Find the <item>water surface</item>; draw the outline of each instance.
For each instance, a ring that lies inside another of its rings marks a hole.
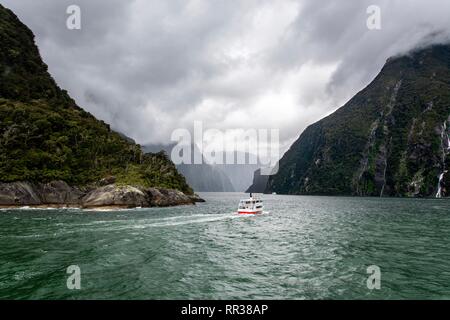
[[[450,299],[450,200],[315,197],[264,195],[267,214],[259,216],[240,216],[233,214],[242,194],[232,193],[204,193],[205,204],[172,208],[158,208],[103,212],[75,210],[0,210],[0,299],[379,299]],[[367,269],[371,264],[381,267],[381,290],[369,290],[366,285]],[[71,265],[78,265],[81,270],[81,290],[68,290],[66,268]]]

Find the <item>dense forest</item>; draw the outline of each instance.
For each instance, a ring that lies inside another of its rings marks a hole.
[[[0,5],[0,182],[24,181],[43,182],[61,180],[73,185],[82,186],[94,183],[105,177],[115,176],[118,184],[138,185],[145,187],[157,187],[177,189],[190,195],[193,191],[164,152],[144,154],[139,146],[111,130],[110,126],[79,107],[65,90],[61,90],[47,71],[47,65],[42,61],[31,30],[21,23],[14,13]]]
[[[267,184],[266,192],[298,194],[421,197],[450,195],[450,144],[450,45],[436,45],[414,51],[407,55],[390,58],[379,74],[369,85],[333,114],[308,127],[281,160],[279,172],[270,178]]]

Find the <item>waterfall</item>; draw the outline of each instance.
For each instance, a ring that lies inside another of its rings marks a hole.
[[[444,171],[444,172],[440,174],[439,179],[438,186],[438,190],[436,196],[436,198],[442,198],[442,183],[445,173],[447,173],[447,171]]]
[[[447,121],[445,121],[442,126],[441,134],[441,138],[442,160],[442,165],[443,171],[439,176],[438,187],[436,195],[436,198],[442,198],[442,183],[445,175],[448,171],[445,165],[447,153],[450,151],[450,139],[449,135],[447,131]],[[444,145],[447,144],[447,146]]]
[[[447,151],[450,151],[450,135],[447,135]]]

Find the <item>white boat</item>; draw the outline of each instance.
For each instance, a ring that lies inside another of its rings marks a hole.
[[[263,212],[263,202],[260,198],[256,197],[255,197],[251,194],[250,193],[250,198],[241,200],[240,201],[238,209],[238,214],[246,215],[251,214],[262,214]]]

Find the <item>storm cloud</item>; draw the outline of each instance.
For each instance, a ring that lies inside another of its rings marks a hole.
[[[80,106],[140,143],[169,143],[171,132],[177,128],[191,128],[195,120],[202,120],[206,127],[221,129],[244,128],[279,128],[284,149],[310,124],[333,111],[370,82],[390,56],[406,53],[412,49],[426,44],[448,41],[450,32],[450,2],[445,0],[395,0],[371,1],[307,0],[289,1],[247,0],[243,1],[193,0],[0,0],[1,4],[13,10],[34,32],[42,55],[51,73],[62,87],[68,90]],[[70,30],[66,29],[67,7],[73,4],[80,6],[82,14],[82,30]],[[369,5],[378,5],[381,9],[381,30],[368,30],[366,23],[368,16],[366,10]]]

